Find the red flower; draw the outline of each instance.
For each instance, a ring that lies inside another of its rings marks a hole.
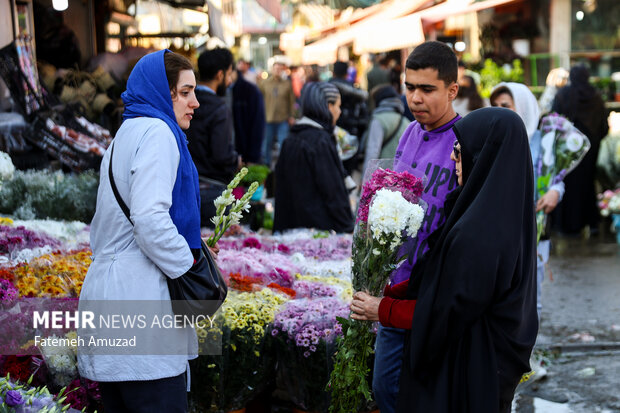
[[[258,240],[258,239],[251,237],[247,237],[243,242],[242,247],[245,248],[252,248],[259,249],[263,246],[262,245]]]
[[[297,293],[296,291],[290,288],[284,287],[272,282],[273,283],[268,284],[268,287],[273,289],[278,290],[288,295],[289,297],[294,298],[296,297]]]
[[[257,284],[261,284],[260,278],[256,277],[244,276],[239,273],[230,273],[229,278],[229,286],[234,289],[240,291],[250,292],[255,290],[254,285]]]
[[[2,376],[10,375],[11,379],[20,381],[25,383],[29,378],[32,374],[31,368],[32,364],[31,360],[31,356],[19,356],[11,355],[6,357],[4,364],[2,368]]]

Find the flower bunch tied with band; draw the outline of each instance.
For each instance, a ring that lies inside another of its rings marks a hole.
[[[249,202],[252,196],[259,186],[258,182],[253,182],[250,186],[245,194],[240,199],[236,199],[233,194],[233,188],[234,190],[249,171],[245,167],[240,170],[220,196],[215,199],[214,204],[216,208],[216,215],[211,220],[215,227],[214,233],[207,241],[208,247],[214,247],[217,242],[232,225],[238,225],[244,212],[248,212],[250,208]]]
[[[395,172],[388,169],[377,169],[364,185],[357,217],[357,225],[353,237],[352,257],[353,291],[364,291],[373,296],[380,296],[391,274],[407,256],[408,252],[401,248],[406,239],[415,238],[422,224],[425,212],[420,199],[424,188],[423,181],[407,172]],[[330,413],[341,413],[358,411],[364,407],[364,400],[371,401],[369,381],[369,364],[375,337],[374,329],[371,322],[339,318],[343,334],[338,340],[338,346],[333,371],[327,388],[331,395]]]

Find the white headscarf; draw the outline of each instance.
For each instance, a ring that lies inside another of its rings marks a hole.
[[[493,92],[500,87],[505,87],[509,89],[512,95],[516,111],[523,121],[525,125],[529,140],[537,130],[540,116],[540,109],[536,98],[526,85],[520,83],[508,82],[502,82],[494,87]]]

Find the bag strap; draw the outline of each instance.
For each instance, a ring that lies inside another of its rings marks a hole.
[[[404,119],[405,119],[405,116],[401,114],[399,122],[394,130],[387,139],[384,139],[382,144],[381,149],[384,149],[395,136],[400,129]]]
[[[132,225],[134,225],[130,218],[130,211],[128,207],[121,197],[114,180],[112,165],[112,161],[114,148],[114,144],[112,144],[110,156],[109,167],[109,177],[112,190],[117,201],[120,207],[127,218]]]

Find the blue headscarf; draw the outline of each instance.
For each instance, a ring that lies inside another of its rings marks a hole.
[[[175,182],[172,193],[172,204],[169,210],[170,216],[178,231],[186,240],[190,248],[197,249],[201,247],[200,226],[200,197],[197,171],[190,154],[188,150],[186,136],[178,124],[174,112],[164,64],[164,54],[171,51],[166,49],[146,55],[140,59],[132,71],[128,79],[126,91],[122,93],[121,97],[125,105],[123,120],[139,117],[147,117],[160,119],[164,121],[172,131],[175,136],[180,155],[180,159]]]

